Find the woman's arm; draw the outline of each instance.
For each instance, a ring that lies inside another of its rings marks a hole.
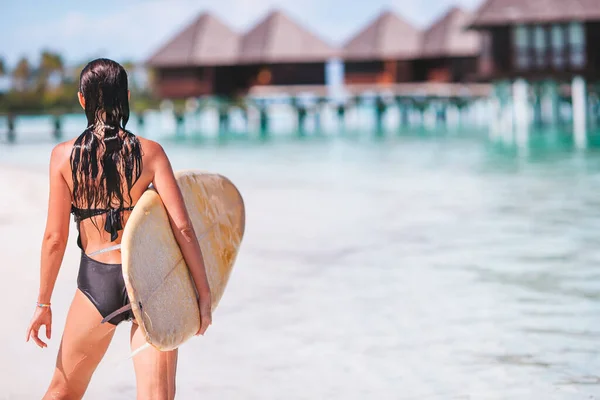
[[[203,334],[212,321],[210,292],[202,253],[182,196],[178,186],[170,163],[160,144],[155,144],[156,150],[153,164],[154,175],[153,184],[160,196],[167,211],[175,238],[180,248],[193,279],[200,299],[201,326],[198,333]]]
[[[40,285],[38,297],[38,303],[49,304],[64,254],[68,238],[71,197],[70,191],[61,172],[61,165],[64,159],[64,145],[57,145],[52,152],[50,162],[50,191],[47,221],[42,243],[40,275]],[[39,329],[44,326],[47,339],[51,338],[52,315],[50,307],[42,307],[38,306],[28,327],[26,337],[27,342],[31,337],[37,345],[43,348],[48,345],[39,338]]]
[[[68,186],[61,172],[61,165],[64,161],[64,147],[62,144],[55,147],[51,154],[50,167],[50,189],[47,221],[42,243],[41,257],[40,286],[38,298],[38,303],[49,303],[63,258],[68,238],[69,230],[69,220],[71,204],[71,194]]]

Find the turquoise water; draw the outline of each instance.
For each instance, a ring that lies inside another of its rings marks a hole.
[[[379,140],[369,133],[296,139],[289,135],[268,141],[236,140],[222,143],[212,140],[174,140],[158,134],[176,168],[200,168],[224,173],[237,184],[246,200],[248,223],[239,263],[218,315],[221,329],[208,358],[213,364],[198,377],[182,375],[179,382],[182,398],[202,398],[319,399],[331,398],[416,399],[587,399],[600,397],[600,274],[597,267],[600,260],[600,156],[592,136],[589,150],[576,150],[568,133],[532,134],[525,145],[491,141],[485,129],[447,131],[415,129],[401,134],[389,132]],[[46,165],[52,141],[48,138],[39,143],[25,138],[13,147],[0,143],[0,162],[34,168]],[[29,136],[46,135],[31,128]]]

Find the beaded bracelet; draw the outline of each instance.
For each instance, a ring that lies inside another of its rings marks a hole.
[[[37,306],[37,307],[46,308],[44,307],[49,307],[52,305],[49,303],[39,303],[38,301]]]

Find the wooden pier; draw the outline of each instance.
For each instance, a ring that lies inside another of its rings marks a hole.
[[[184,138],[191,132],[185,132],[186,118],[211,109],[217,114],[219,137],[226,138],[230,132],[231,112],[236,109],[241,109],[246,121],[247,136],[256,132],[259,139],[265,139],[271,135],[271,116],[274,109],[283,104],[290,106],[286,116],[296,127],[295,132],[300,138],[310,133],[306,127],[310,120],[314,132],[322,132],[322,114],[326,108],[334,111],[337,121],[336,131],[346,132],[348,113],[358,107],[373,109],[373,125],[369,130],[380,136],[385,134],[384,121],[387,112],[394,107],[398,109],[400,127],[415,126],[426,123],[425,113],[431,113],[437,125],[445,124],[447,111],[450,106],[462,112],[475,102],[487,98],[493,91],[492,85],[482,84],[418,83],[420,84],[394,84],[390,85],[364,84],[348,85],[333,89],[323,85],[281,86],[254,86],[244,99],[215,98],[206,96],[187,103],[186,107],[170,105],[175,128],[173,133],[175,137]],[[7,115],[0,115],[0,119],[5,119],[6,133],[0,132],[0,137],[5,137],[8,142],[15,142],[18,132],[18,119],[28,115],[12,113]],[[49,132],[57,141],[63,137],[63,123],[64,115],[52,114],[48,128]],[[146,126],[144,112],[132,113],[131,118],[142,128]],[[420,115],[417,122],[410,122],[410,113]],[[249,123],[248,113],[253,115],[254,124]]]

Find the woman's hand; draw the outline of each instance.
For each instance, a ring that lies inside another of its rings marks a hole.
[[[200,296],[199,302],[200,318],[201,323],[200,328],[196,335],[204,335],[204,334],[208,327],[212,322],[212,310],[211,312],[212,306],[211,297],[210,293]]]
[[[47,344],[39,338],[39,331],[41,326],[45,326],[46,337],[50,340],[51,336],[52,314],[50,307],[36,307],[33,317],[27,330],[26,339],[27,343],[31,337],[35,343],[41,348],[47,347]]]

